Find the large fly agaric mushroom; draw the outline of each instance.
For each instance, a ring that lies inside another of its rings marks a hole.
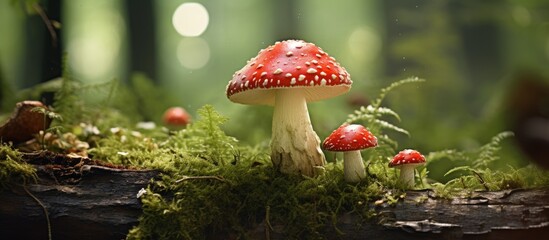
[[[351,183],[358,182],[366,176],[364,165],[360,151],[360,150],[377,146],[377,138],[362,125],[355,124],[347,125],[349,124],[344,124],[330,134],[325,140],[323,144],[324,150],[333,151],[344,152],[344,177],[346,181]]]
[[[414,186],[414,172],[415,168],[424,165],[426,161],[424,156],[419,152],[415,150],[410,149],[406,149],[399,152],[393,159],[389,164],[389,167],[392,167],[400,169],[400,174],[399,181],[405,185],[406,187],[411,188]]]
[[[314,167],[325,165],[325,158],[320,148],[320,140],[311,125],[306,103],[334,97],[346,93],[350,89],[352,82],[348,73],[336,60],[314,44],[305,42],[301,40],[286,40],[275,44],[260,51],[258,55],[250,60],[243,68],[235,73],[232,80],[228,83],[226,91],[227,97],[233,102],[252,105],[269,105],[274,106],[274,111],[272,124],[271,157],[274,166],[282,172],[289,174],[301,174],[314,177]]]

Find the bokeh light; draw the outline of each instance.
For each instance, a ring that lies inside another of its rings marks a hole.
[[[193,37],[200,36],[206,29],[208,25],[209,21],[209,17],[208,12],[202,4],[198,3],[191,2],[187,2],[180,5],[175,11],[172,18],[172,23],[176,31],[181,35],[185,37]]]
[[[82,78],[82,80],[96,82],[112,78],[119,67],[122,48],[122,44],[125,25],[120,13],[112,10],[102,9],[98,10],[78,9],[86,12],[84,12],[78,16],[83,20],[81,26],[68,29],[68,34],[71,36],[67,42],[67,50],[70,67],[76,75]]]
[[[367,27],[359,27],[352,32],[348,40],[348,45],[350,49],[350,54],[355,60],[369,62],[373,61],[377,58],[380,53],[381,49],[381,40],[380,35],[376,33],[374,29]]]
[[[177,57],[179,61],[182,66],[188,69],[198,69],[204,67],[208,63],[210,56],[210,49],[208,43],[203,39],[199,37],[195,37],[191,38],[184,38],[179,41],[177,48]]]

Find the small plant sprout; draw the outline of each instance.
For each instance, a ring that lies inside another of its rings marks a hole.
[[[415,150],[410,149],[406,149],[399,152],[393,159],[389,164],[389,167],[393,167],[399,169],[400,169],[400,174],[399,181],[403,184],[408,188],[414,188],[414,174],[415,168],[424,165],[426,161],[424,156],[419,152]]]
[[[166,125],[170,127],[176,128],[180,128],[184,127],[188,124],[189,124],[191,120],[191,116],[183,108],[179,107],[170,107],[172,108],[167,109],[163,116],[163,120]]]
[[[325,166],[325,157],[320,148],[320,140],[312,127],[306,103],[334,97],[348,92],[352,83],[349,73],[331,57],[316,45],[299,40],[286,40],[275,44],[260,51],[258,55],[250,60],[244,67],[233,75],[233,79],[229,81],[226,91],[227,97],[233,102],[252,105],[269,105],[274,107],[272,126],[271,153],[271,160],[275,168],[285,174],[301,174],[307,176],[315,176],[315,168]]]
[[[366,176],[366,174],[360,150],[377,146],[377,138],[362,125],[354,124],[349,125],[345,124],[332,132],[331,135],[326,138],[323,144],[324,149],[331,151],[335,151],[344,152],[344,175],[345,181],[352,183],[358,182]]]

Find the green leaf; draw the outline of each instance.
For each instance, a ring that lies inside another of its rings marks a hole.
[[[451,169],[444,174],[444,176],[446,176],[455,172],[462,171],[471,171],[471,167],[469,166],[458,166],[460,167],[456,167]]]

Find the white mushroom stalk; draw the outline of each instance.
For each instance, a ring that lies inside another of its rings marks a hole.
[[[396,167],[400,169],[399,183],[400,182],[401,183],[408,188],[413,188],[415,185],[415,168],[423,164],[409,164],[407,165],[401,165],[400,167]]]
[[[276,91],[272,127],[271,152],[271,159],[275,168],[279,169],[282,173],[298,173],[309,176],[314,176],[314,166],[323,166],[325,162],[325,158],[323,153],[320,148],[320,139],[312,128],[305,98],[304,93],[298,89],[279,89]]]
[[[359,182],[366,177],[365,169],[360,150],[356,150],[354,151],[344,152],[344,178],[346,182],[354,183]]]

